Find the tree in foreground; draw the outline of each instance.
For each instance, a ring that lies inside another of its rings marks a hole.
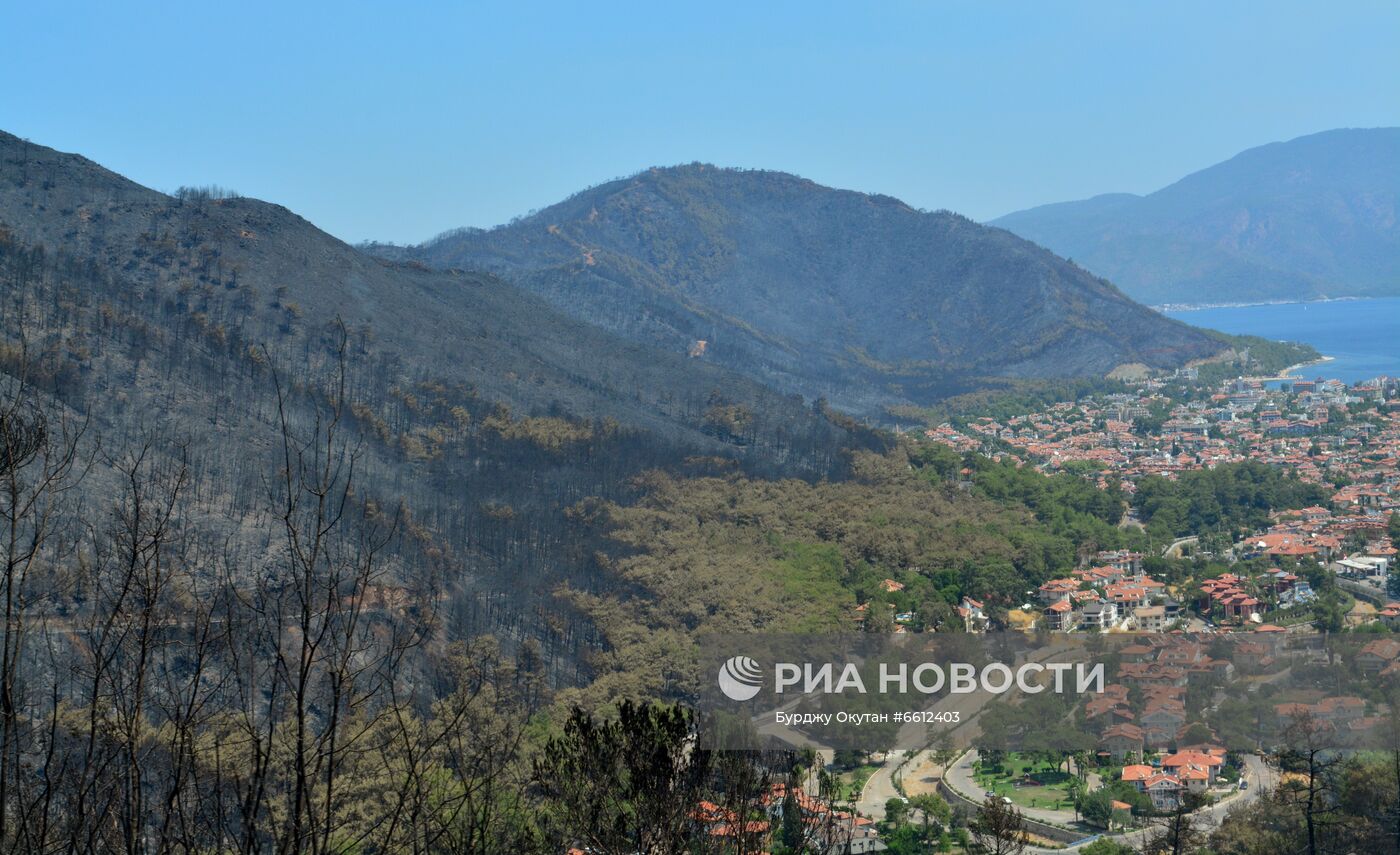
[[[968,825],[975,851],[995,855],[1019,855],[1024,852],[1029,842],[1022,814],[1012,806],[996,797],[989,797],[983,804],[977,818]]]
[[[1079,850],[1081,855],[1137,855],[1136,851],[1130,846],[1108,838],[1101,838]]]
[[[547,796],[555,832],[598,852],[670,853],[684,850],[691,823],[689,815],[701,798],[710,771],[711,754],[692,749],[692,716],[683,709],[623,701],[615,720],[598,720],[576,707],[565,725],[563,735],[550,740],[535,765],[535,780]]]
[[[1144,855],[1186,855],[1196,852],[1205,839],[1205,835],[1197,825],[1193,812],[1203,805],[1203,800],[1195,794],[1185,793],[1177,807],[1157,821],[1155,830],[1148,836],[1143,849]]]

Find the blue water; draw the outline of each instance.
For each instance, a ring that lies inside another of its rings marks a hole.
[[[1298,373],[1305,378],[1333,378],[1352,383],[1381,376],[1400,377],[1400,298],[1371,299],[1169,311],[1168,315],[1194,325],[1236,334],[1248,334],[1272,339],[1305,342],[1334,360],[1305,367]]]

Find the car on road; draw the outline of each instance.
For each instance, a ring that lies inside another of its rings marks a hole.
[[[1239,789],[1243,791],[1248,789],[1248,780],[1241,780],[1239,783]]]
[[[984,792],[984,798],[995,798],[997,794],[993,791],[989,790]]]

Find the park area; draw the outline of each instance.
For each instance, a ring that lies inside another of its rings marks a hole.
[[[999,797],[1006,797],[1019,806],[1051,810],[1073,810],[1074,789],[1079,783],[1078,779],[1050,761],[1030,755],[1009,752],[1002,756],[1000,764],[995,760],[979,759],[974,767],[974,779],[983,792],[994,792]]]

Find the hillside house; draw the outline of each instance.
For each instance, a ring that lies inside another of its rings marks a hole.
[[[985,612],[984,603],[969,597],[964,596],[957,610],[959,617],[963,620],[965,631],[972,633],[984,633],[987,629],[990,620]]]
[[[1400,640],[1385,638],[1381,638],[1367,643],[1359,652],[1356,658],[1357,663],[1363,672],[1370,673],[1377,673],[1395,661],[1400,658]]]
[[[1164,606],[1140,606],[1132,610],[1134,626],[1141,631],[1159,633],[1165,630],[1167,624]]]
[[[1107,630],[1116,624],[1118,614],[1116,605],[1110,602],[1092,602],[1085,605],[1081,610],[1081,626],[1087,629]]]
[[[1099,748],[1109,754],[1113,759],[1122,761],[1129,754],[1139,756],[1143,753],[1145,735],[1143,729],[1130,723],[1118,723],[1104,731],[1099,742]]]

